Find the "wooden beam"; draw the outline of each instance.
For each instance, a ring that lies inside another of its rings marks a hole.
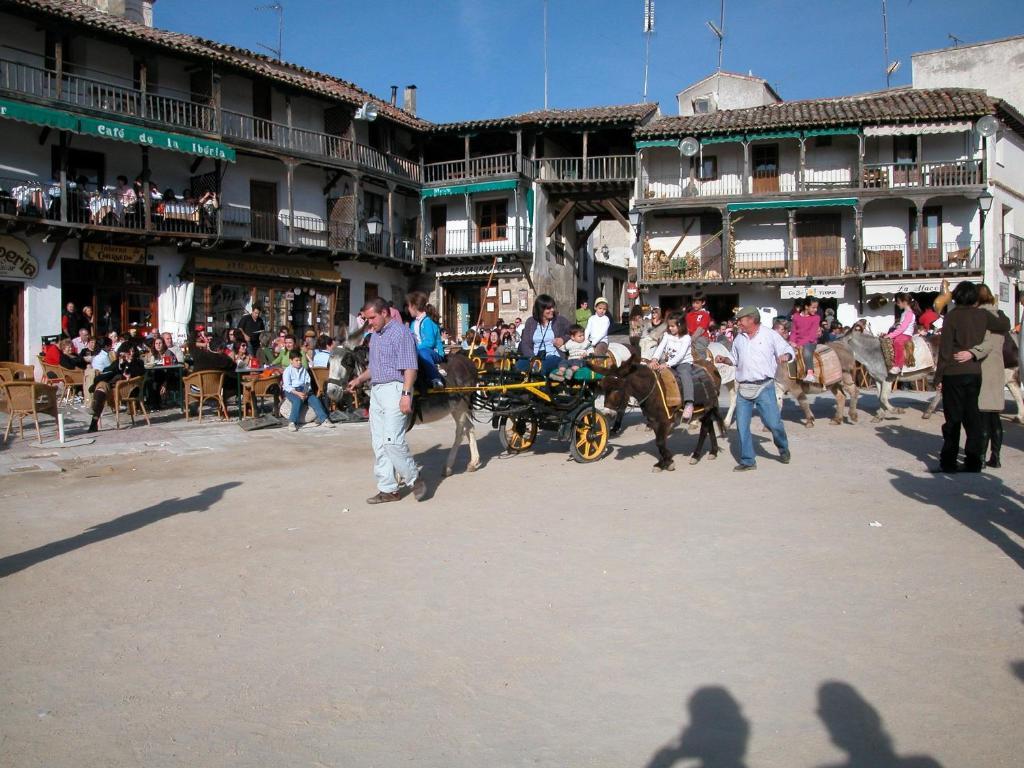
[[[323,195],[326,196],[337,184],[344,172],[340,171],[335,171],[323,189]]]
[[[551,237],[576,205],[575,201],[569,200],[558,213],[552,223],[547,230],[546,236]]]
[[[632,231],[628,220],[610,200],[605,199],[600,201],[601,205],[612,214],[612,215],[624,228],[628,232]]]
[[[576,250],[578,250],[584,246],[586,242],[596,229],[597,227],[603,219],[604,217],[596,216],[588,228],[582,233],[578,235],[576,243]]]
[[[49,137],[51,132],[51,128],[47,126],[43,128],[40,134],[38,141],[39,145],[41,146],[45,145]]]
[[[51,270],[53,269],[60,251],[66,239],[59,239],[53,244],[47,262],[47,268]]]
[[[190,174],[193,175],[195,174],[203,158],[201,156],[197,156],[193,161],[190,166]]]
[[[698,217],[691,217],[689,225],[685,225],[685,216],[684,219],[684,231],[667,257],[671,259],[675,254],[692,228]]]

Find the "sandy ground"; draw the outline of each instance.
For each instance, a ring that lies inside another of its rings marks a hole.
[[[801,428],[786,405],[794,462],[783,467],[764,441],[758,471],[735,476],[729,456],[652,475],[648,436],[634,418],[609,457],[591,466],[568,463],[565,447],[544,434],[531,455],[500,457],[496,435],[482,428],[483,470],[464,474],[465,448],[455,476],[438,483],[452,428],[447,421],[413,430],[411,442],[431,481],[432,498],[370,508],[363,500],[374,492],[366,426],[305,433],[258,432],[180,456],[159,450],[66,462],[64,471],[0,477],[0,764],[7,766],[742,766],[899,766],[895,756],[929,756],[943,766],[1020,766],[1024,747],[1024,427],[1008,422],[1002,469],[978,476],[932,477],[940,422],[909,413],[899,422]],[[684,452],[695,440],[679,432],[672,445]]]

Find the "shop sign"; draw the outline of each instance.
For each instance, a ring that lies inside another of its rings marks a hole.
[[[865,281],[863,285],[866,294],[925,293],[942,292],[942,278],[933,278],[931,279],[909,280],[897,280]]]
[[[249,260],[238,258],[219,258],[203,256],[195,256],[194,266],[197,271],[205,270],[271,278],[305,279],[336,283],[341,281],[340,274],[336,270],[300,263]]]
[[[38,272],[38,262],[30,253],[29,246],[21,240],[6,235],[0,237],[0,278],[31,279],[35,277]]]
[[[832,285],[799,285],[781,286],[780,291],[780,295],[781,299],[793,299],[811,297],[822,299],[843,299],[845,292],[845,286],[842,284],[834,284]]]
[[[146,261],[146,249],[142,247],[113,245],[102,243],[83,243],[83,256],[84,260],[129,265],[144,265]]]

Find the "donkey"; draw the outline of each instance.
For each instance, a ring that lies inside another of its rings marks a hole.
[[[848,417],[851,424],[856,424],[858,420],[857,406],[859,391],[856,385],[854,373],[856,361],[853,354],[847,346],[835,343],[824,344],[838,355],[843,378],[825,388],[834,395],[836,402],[836,411],[831,420],[831,424],[840,425],[844,423],[844,414],[849,399]],[[790,378],[787,363],[779,363],[776,374],[776,392],[781,396],[788,394],[801,409],[804,415],[803,423],[806,428],[814,427],[815,420],[808,403],[807,396],[811,391],[823,391],[819,384],[812,384]],[[800,352],[795,350],[794,355]]]
[[[856,361],[863,366],[876,384],[879,403],[879,408],[871,421],[877,423],[887,416],[898,416],[904,414],[904,409],[893,406],[889,398],[891,383],[897,378],[897,374],[890,374],[882,350],[880,338],[867,331],[853,330],[849,332],[841,339],[832,345],[838,348],[841,344],[847,346]],[[910,382],[930,378],[934,372],[934,366],[926,366],[907,374],[898,374],[900,381]],[[937,337],[928,337],[928,342],[934,359],[937,355]]]
[[[660,396],[656,373],[641,363],[636,356],[610,370],[600,382],[599,386],[604,395],[603,411],[621,417],[631,399],[636,401],[654,433],[659,460],[654,464],[654,471],[673,471],[675,467],[672,455],[667,446],[668,438],[673,428],[679,423],[682,407],[667,407]],[[710,438],[709,458],[716,459],[719,449],[715,426],[724,431],[724,425],[718,406],[722,378],[713,364],[696,363],[706,374],[706,386],[699,385],[705,378],[698,379],[698,389],[703,389],[704,398],[697,398],[705,408],[699,419],[700,431],[697,444],[690,458],[690,464],[697,464],[702,457],[705,440]]]

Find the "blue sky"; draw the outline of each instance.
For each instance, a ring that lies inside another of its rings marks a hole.
[[[350,80],[385,98],[391,85],[417,84],[420,115],[437,122],[492,117],[540,108],[543,104],[542,0],[285,0],[285,59]],[[724,69],[765,77],[785,99],[811,98],[876,90],[885,86],[880,0],[727,0]],[[549,103],[554,108],[641,101],[643,67],[642,0],[549,0]],[[889,0],[890,58],[903,61],[892,85],[910,84],[912,53],[950,46],[949,33],[969,43],[1024,33],[1024,4],[1019,0]],[[652,44],[649,100],[659,101],[665,114],[675,114],[674,93],[715,70],[718,45],[704,21],[719,18],[719,0],[656,0],[656,31]],[[277,44],[277,14],[252,10],[266,0],[160,0],[155,7],[156,26],[259,50],[258,43]]]

